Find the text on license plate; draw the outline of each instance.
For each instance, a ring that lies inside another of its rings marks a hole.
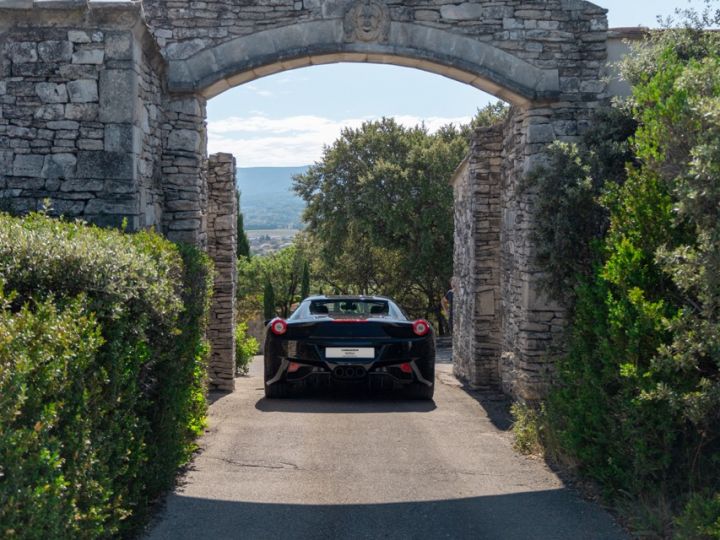
[[[374,348],[370,347],[328,347],[326,350],[326,358],[374,358],[375,354]]]

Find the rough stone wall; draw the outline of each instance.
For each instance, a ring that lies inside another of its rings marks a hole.
[[[163,103],[164,119],[162,133],[163,145],[162,162],[162,181],[164,201],[163,230],[170,240],[202,246],[207,246],[207,214],[206,209],[208,201],[207,172],[208,168],[207,153],[206,114],[206,102],[202,97],[188,96],[166,96]]]
[[[475,384],[475,367],[474,356],[475,344],[474,333],[475,289],[474,285],[475,263],[475,248],[474,237],[475,231],[474,208],[475,203],[474,180],[470,174],[469,155],[456,170],[451,181],[454,197],[454,231],[453,276],[454,290],[452,350],[453,358],[453,369],[456,376],[470,384]]]
[[[487,0],[450,4],[444,0],[390,1],[368,0],[282,0],[234,3],[223,1],[188,2],[179,0],[144,0],[149,23],[170,63],[169,88],[179,92],[199,92],[210,97],[227,88],[270,73],[309,65],[341,61],[396,63],[431,70],[484,89],[515,103],[554,98],[560,93],[593,94],[603,92],[602,71],[605,65],[585,63],[585,52],[604,51],[607,32],[605,10],[581,0]],[[376,15],[376,27],[370,33],[359,30],[357,17],[363,6],[368,6]]]
[[[393,22],[418,24],[493,41],[494,45],[538,66],[554,67],[583,46],[576,42],[578,31],[585,33],[597,33],[596,43],[604,44],[603,32],[607,29],[605,10],[582,0],[481,0],[450,3],[444,0],[389,0],[384,3]],[[167,57],[173,59],[187,58],[206,48],[268,29],[289,26],[308,21],[342,18],[352,2],[345,0],[270,0],[251,2],[228,2],[224,0],[206,0],[198,3],[185,0],[145,0],[144,4],[150,24]]]
[[[502,314],[500,287],[501,278],[500,267],[500,252],[502,161],[501,154],[503,138],[503,125],[496,125],[489,128],[481,128],[476,131],[470,157],[469,175],[474,181],[474,206],[473,210],[474,230],[472,241],[475,247],[475,266],[473,276],[473,286],[475,297],[473,317],[474,323],[474,377],[471,383],[478,387],[495,387],[499,384],[498,367],[498,359],[500,355]]]
[[[234,157],[230,154],[220,153],[211,155],[208,161],[207,183],[208,187],[207,221],[208,239],[208,252],[215,265],[215,279],[209,326],[209,337],[212,347],[209,371],[210,384],[212,388],[228,391],[234,390],[235,359],[234,336],[235,312],[235,297],[237,245],[237,231],[236,166]]]
[[[143,4],[62,1],[0,0],[0,206],[18,212],[36,209],[49,197],[56,213],[82,217],[100,224],[118,226],[125,218],[131,230],[159,224],[170,239],[208,247],[225,270],[218,285],[223,296],[233,270],[227,264],[228,230],[221,227],[233,197],[223,176],[231,166],[224,157],[208,164],[205,113],[206,98],[228,87],[279,70],[341,60],[397,63],[431,70],[487,90],[514,103],[513,113],[502,131],[503,143],[498,145],[499,127],[479,134],[467,169],[468,181],[456,192],[473,204],[456,212],[469,224],[458,233],[469,248],[460,255],[464,267],[458,274],[468,287],[458,295],[464,304],[457,324],[471,333],[458,350],[468,361],[457,369],[475,385],[493,384],[499,378],[505,391],[528,401],[544,394],[553,366],[545,351],[563,325],[563,311],[537,293],[537,271],[533,266],[534,193],[521,189],[524,176],[537,162],[545,145],[556,139],[572,140],[589,127],[590,112],[606,100],[607,23],[604,10],[581,0],[482,0],[453,3],[442,0],[264,0],[229,2],[225,0],[145,0]],[[228,331],[233,323],[224,300],[214,307],[217,371],[212,377],[227,380]],[[365,9],[376,15],[368,30],[360,24]]]
[[[0,202],[5,210],[21,213],[42,208],[49,198],[53,213],[82,217],[103,225],[119,226],[125,219],[130,230],[158,224],[161,209],[159,177],[152,168],[151,155],[158,155],[157,125],[162,59],[152,38],[140,22],[139,5],[100,5],[90,9],[84,5],[62,3],[50,8],[34,8],[31,13],[24,10],[5,10],[0,2]]]
[[[537,281],[539,272],[535,266],[532,235],[535,225],[534,205],[535,193],[524,186],[525,175],[542,160],[542,152],[546,145],[556,139],[572,139],[585,125],[591,108],[575,110],[569,105],[561,103],[547,107],[514,110],[506,126],[503,145],[502,223],[501,230],[501,296],[503,319],[503,334],[500,370],[502,389],[514,397],[529,401],[538,399],[545,395],[552,378],[553,362],[547,351],[555,334],[561,331],[564,324],[564,310],[540,293]],[[552,107],[557,107],[561,113],[556,112]]]
[[[501,273],[500,235],[503,125],[477,129],[469,155],[453,179],[454,191],[455,240],[454,245],[455,299],[453,339],[453,361],[455,374],[475,388],[497,387],[499,383],[499,362],[502,340],[502,310],[500,289]]]

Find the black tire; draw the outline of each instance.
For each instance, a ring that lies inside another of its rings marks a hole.
[[[432,400],[434,395],[434,383],[429,386],[423,383],[414,383],[407,388],[407,397],[411,399],[418,400]]]
[[[282,399],[288,397],[290,388],[288,383],[282,380],[282,379],[270,385],[266,382],[272,379],[277,373],[282,363],[280,358],[281,346],[270,337],[266,341],[264,359],[264,392],[266,398],[275,399]]]
[[[279,381],[271,385],[265,384],[264,388],[265,392],[265,397],[271,399],[283,399],[289,397],[289,386],[287,383]]]
[[[435,377],[435,349],[433,340],[429,340],[427,344],[424,357],[416,361],[423,378],[433,383],[429,386],[421,382],[417,382],[411,385],[407,389],[407,394],[410,399],[425,400],[432,400],[434,395]]]

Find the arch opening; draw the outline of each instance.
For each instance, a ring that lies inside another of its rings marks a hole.
[[[292,26],[262,31],[251,35],[234,39],[200,51],[187,58],[170,60],[168,70],[168,89],[175,93],[199,93],[208,99],[230,88],[270,74],[306,66],[340,62],[358,62],[385,63],[421,69],[466,83],[516,105],[526,105],[533,101],[545,101],[557,98],[560,89],[558,69],[542,69],[520,58],[487,43],[443,30],[406,23],[391,22],[386,40],[372,43],[350,42],[345,39],[342,20],[326,20],[297,24]]]

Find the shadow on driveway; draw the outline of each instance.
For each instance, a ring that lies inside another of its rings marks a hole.
[[[397,396],[393,397],[362,394],[354,395],[350,399],[346,394],[338,395],[328,392],[317,392],[307,397],[299,397],[287,399],[272,399],[262,398],[256,402],[255,408],[262,412],[315,413],[406,413],[410,412],[425,413],[433,411],[437,408],[433,401],[418,401],[397,399]]]
[[[149,539],[189,539],[208,538],[231,539],[392,539],[435,540],[439,539],[566,540],[611,540],[628,538],[602,510],[579,499],[565,489],[443,500],[374,504],[330,505],[239,502],[193,498],[175,494],[169,501],[168,515],[149,535]]]

